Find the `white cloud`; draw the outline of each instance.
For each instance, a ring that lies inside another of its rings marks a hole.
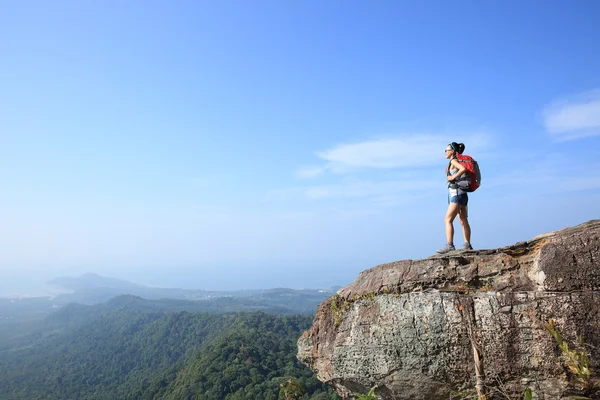
[[[490,135],[479,133],[473,134],[415,135],[371,140],[357,143],[337,145],[331,149],[316,153],[320,158],[327,162],[326,169],[336,172],[347,172],[354,169],[364,168],[385,169],[428,166],[439,164],[440,160],[444,158],[443,150],[448,143],[453,141],[466,143],[469,150],[487,147],[490,140]]]
[[[303,179],[307,179],[314,178],[324,173],[325,171],[325,167],[311,166],[300,167],[296,172],[296,176]]]
[[[590,91],[567,98],[557,100],[543,110],[544,124],[549,133],[558,141],[564,141],[577,139],[592,136],[600,135],[600,89]]]

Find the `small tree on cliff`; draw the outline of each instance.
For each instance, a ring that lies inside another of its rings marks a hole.
[[[286,400],[298,400],[306,398],[305,393],[306,395],[306,390],[300,383],[296,382],[293,378],[289,378],[286,382],[281,384],[281,389],[279,395],[279,399]]]

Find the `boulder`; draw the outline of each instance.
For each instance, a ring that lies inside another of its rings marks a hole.
[[[373,386],[379,399],[447,400],[487,393],[487,398],[520,398],[525,388],[531,388],[536,399],[562,399],[578,391],[572,375],[559,358],[561,353],[553,337],[543,325],[552,319],[557,329],[573,349],[581,334],[591,360],[592,372],[598,371],[600,352],[600,219],[584,224],[539,236],[529,241],[498,249],[455,252],[414,261],[406,260],[380,265],[362,272],[352,284],[343,288],[319,306],[312,326],[298,340],[298,359],[316,373],[319,380],[330,385],[345,399],[353,393],[367,393]]]

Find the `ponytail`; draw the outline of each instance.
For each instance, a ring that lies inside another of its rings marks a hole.
[[[450,145],[450,146],[456,153],[461,154],[464,152],[465,147],[464,143],[460,143],[452,142]]]

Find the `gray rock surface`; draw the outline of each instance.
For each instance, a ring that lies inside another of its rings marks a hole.
[[[459,399],[474,395],[476,386],[490,398],[519,398],[526,387],[532,388],[536,399],[562,399],[575,392],[571,376],[558,357],[560,352],[556,343],[543,324],[552,318],[565,339],[574,344],[582,334],[592,362],[592,371],[598,371],[600,354],[600,219],[577,226],[539,236],[530,241],[499,249],[459,252],[416,261],[406,260],[377,266],[362,272],[354,282],[320,305],[312,326],[298,341],[298,359],[314,371],[320,380],[330,385],[345,399],[353,392],[367,393],[374,385],[380,399]]]

